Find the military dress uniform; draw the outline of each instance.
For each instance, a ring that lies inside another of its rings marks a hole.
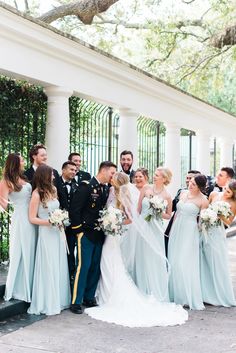
[[[74,178],[77,184],[79,184],[83,181],[85,180],[90,181],[91,179],[91,174],[87,172],[79,170],[76,174],[75,178]]]
[[[80,305],[83,301],[88,303],[94,300],[95,293],[100,275],[100,263],[102,248],[105,236],[102,230],[95,229],[98,225],[97,221],[99,217],[99,211],[103,209],[106,204],[109,192],[109,187],[106,185],[101,185],[94,176],[90,181],[82,181],[77,190],[70,205],[70,211],[71,227],[77,238],[77,271],[76,269],[72,298],[72,304]]]

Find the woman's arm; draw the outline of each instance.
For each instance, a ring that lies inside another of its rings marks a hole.
[[[166,212],[163,212],[162,217],[164,219],[169,219],[171,218],[172,210],[172,200],[169,194],[166,199],[167,203]]]
[[[200,209],[203,210],[201,209],[205,209],[209,206],[209,202],[208,199],[204,197],[201,203],[201,205]]]
[[[9,188],[8,187],[5,181],[3,179],[0,183],[0,205],[5,209],[7,209],[8,205]]]
[[[142,201],[146,194],[147,187],[145,186],[144,186],[141,191],[140,194],[138,202],[137,212],[140,214],[141,214],[142,208]]]
[[[29,206],[29,220],[32,224],[48,226],[50,225],[50,222],[48,220],[44,219],[40,219],[37,215],[40,202],[40,197],[37,191],[38,190],[34,190],[32,194],[32,195]]]

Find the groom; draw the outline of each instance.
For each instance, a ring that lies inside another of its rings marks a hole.
[[[98,174],[89,181],[82,181],[73,197],[70,207],[71,228],[77,238],[77,266],[72,295],[72,301],[70,309],[74,314],[82,314],[82,304],[87,307],[97,306],[95,298],[94,298],[96,289],[100,275],[100,262],[103,242],[104,242],[104,232],[96,229],[99,216],[99,211],[103,209],[106,204],[109,192],[109,187],[107,186],[111,181],[112,178],[116,171],[116,165],[109,161],[105,161],[100,164]]]

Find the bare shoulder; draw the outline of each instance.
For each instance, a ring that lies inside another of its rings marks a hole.
[[[206,195],[202,195],[201,206],[201,208],[207,208],[209,204],[209,200],[207,199]]]
[[[35,189],[32,193],[32,198],[34,198],[36,200],[40,200],[40,196],[37,189]]]

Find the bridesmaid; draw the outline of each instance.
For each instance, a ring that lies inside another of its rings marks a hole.
[[[11,153],[7,157],[3,174],[3,178],[0,183],[0,204],[5,210],[8,206],[8,199],[13,205],[14,211],[11,217],[10,238],[10,261],[8,274],[6,284],[5,296],[4,297],[7,301],[12,298],[22,300],[26,302],[30,302],[32,289],[34,266],[36,239],[36,231],[34,226],[28,221],[28,211],[32,188],[30,184],[26,182],[26,178],[23,173],[24,167],[24,160],[18,153]]]
[[[139,168],[135,171],[134,178],[134,183],[138,190],[141,191],[144,186],[148,184],[148,178],[149,180],[148,171],[146,168]]]
[[[155,172],[153,179],[153,185],[145,185],[141,191],[138,203],[138,211],[143,219],[147,216],[149,209],[149,198],[155,195],[167,202],[167,209],[163,212],[161,220],[157,220],[153,218],[149,222],[145,221],[147,235],[150,231],[155,234],[159,245],[160,256],[157,256],[152,249],[143,239],[139,238],[137,240],[136,246],[135,281],[140,290],[147,294],[152,294],[160,301],[164,302],[169,301],[168,286],[168,282],[167,261],[165,256],[164,235],[164,229],[163,220],[170,219],[172,210],[172,200],[170,195],[166,189],[165,186],[169,184],[171,180],[172,174],[168,168],[158,167]]]
[[[33,192],[29,209],[29,216],[30,222],[39,226],[39,230],[35,264],[35,273],[33,282],[32,301],[28,311],[31,314],[39,314],[54,315],[59,313],[70,305],[70,290],[67,257],[66,249],[58,228],[51,226],[48,219],[49,213],[59,208],[59,203],[57,199],[56,189],[53,183],[53,169],[46,165],[40,165],[36,170],[33,181]]]
[[[180,195],[180,200],[177,205],[176,217],[173,224],[170,234],[168,253],[168,257],[171,267],[169,286],[170,299],[175,303],[185,305],[192,309],[200,310],[204,309],[203,301],[200,282],[199,253],[200,234],[198,229],[197,218],[200,210],[208,207],[208,201],[206,197],[203,193],[206,185],[206,176],[197,173],[191,180],[187,191],[183,191]]]
[[[218,305],[228,307],[236,305],[230,273],[226,240],[226,232],[223,223],[230,225],[236,214],[236,180],[230,182],[225,188],[223,192],[212,192],[209,199],[211,203],[218,201],[224,201],[229,204],[233,215],[228,219],[221,218],[222,223],[207,232],[207,235],[202,237],[201,252],[200,263],[202,292],[203,296],[203,301],[212,305]]]

